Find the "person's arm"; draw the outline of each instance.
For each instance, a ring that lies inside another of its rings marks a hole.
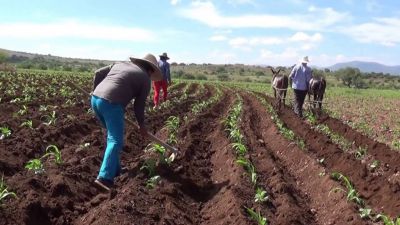
[[[93,92],[95,89],[101,81],[105,80],[104,79],[110,71],[112,67],[112,65],[108,65],[108,66],[103,67],[95,71],[95,73],[93,83]]]
[[[145,124],[145,114],[144,116],[145,108],[145,103],[148,95],[150,91],[150,83],[142,87],[142,89],[140,95],[137,97],[136,98],[134,102],[134,111],[136,119],[140,127],[140,129],[143,136],[147,131]]]
[[[171,79],[170,68],[170,64],[168,63],[166,63],[166,73],[167,79],[169,86],[171,83]]]

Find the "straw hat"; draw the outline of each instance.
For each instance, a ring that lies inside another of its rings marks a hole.
[[[148,54],[142,58],[138,58],[130,57],[131,62],[135,64],[140,65],[141,63],[145,63],[153,68],[154,72],[151,74],[150,75],[151,80],[155,81],[159,81],[163,79],[163,76],[160,69],[159,69],[157,60],[154,55],[153,55],[149,53],[150,54]]]
[[[304,58],[300,61],[303,63],[308,63],[309,61],[308,56],[307,56],[303,57]]]
[[[166,59],[167,60],[170,58],[166,55],[168,54],[164,52],[162,55],[159,55],[161,59],[161,57],[162,57]]]

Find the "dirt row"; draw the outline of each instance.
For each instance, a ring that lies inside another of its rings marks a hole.
[[[97,195],[99,191],[92,187],[92,182],[100,164],[105,144],[105,135],[95,118],[91,115],[84,113],[80,113],[74,122],[58,123],[58,127],[48,126],[41,126],[33,130],[26,128],[13,128],[13,135],[11,139],[6,139],[1,143],[4,148],[0,149],[1,153],[0,166],[9,187],[18,194],[18,201],[10,201],[7,211],[0,211],[6,214],[0,224],[70,224],[78,215],[87,211],[85,203]],[[58,146],[62,151],[64,162],[59,168],[47,159],[44,163],[46,173],[39,176],[27,171],[24,167],[25,163],[30,159],[41,156],[45,147],[50,143]],[[155,120],[153,124],[160,127],[164,121]],[[127,127],[127,133],[135,133],[134,128]],[[82,148],[82,143],[90,143],[90,147]],[[137,134],[132,140],[139,142],[140,138]],[[60,110],[59,115],[67,114],[70,112]]]
[[[305,141],[306,146],[308,150],[308,154],[316,160],[323,159],[323,165],[328,175],[334,172],[339,172],[348,177],[360,195],[366,202],[367,206],[373,209],[374,212],[387,214],[392,217],[397,217],[400,210],[400,185],[399,174],[396,168],[399,164],[390,166],[390,162],[394,164],[399,160],[398,153],[387,149],[383,152],[377,152],[376,147],[381,145],[366,138],[362,139],[370,143],[369,147],[376,158],[383,160],[385,157],[388,161],[382,161],[381,169],[382,173],[378,173],[370,169],[368,165],[355,158],[353,154],[349,154],[340,149],[340,147],[333,143],[330,138],[314,130],[309,124],[295,116],[290,108],[285,107],[280,113],[280,117],[285,124],[289,129],[293,130],[296,135]],[[343,127],[338,120],[334,123],[332,119],[324,119],[334,131],[345,137],[350,137],[335,127]],[[264,98],[271,103],[274,101],[263,94],[259,94]]]
[[[254,95],[242,93],[244,104],[244,111],[249,112],[244,115],[242,125],[245,136],[251,151],[251,157],[259,175],[261,184],[265,187],[270,197],[270,201],[264,209],[264,212],[271,224],[367,224],[369,223],[360,218],[353,205],[349,204],[343,197],[343,194],[331,193],[331,190],[340,185],[328,177],[319,175],[326,172],[324,166],[319,164],[315,158],[302,150],[293,142],[288,141],[279,132],[266,108]]]

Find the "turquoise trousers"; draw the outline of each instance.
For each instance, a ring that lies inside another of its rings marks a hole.
[[[101,167],[98,176],[98,178],[104,179],[113,182],[114,178],[119,175],[121,170],[120,157],[120,152],[123,146],[124,120],[124,109],[122,105],[118,104],[113,104],[104,99],[96,96],[92,96],[91,101],[91,106],[97,117],[101,122],[103,126],[107,129],[107,144],[104,155]]]

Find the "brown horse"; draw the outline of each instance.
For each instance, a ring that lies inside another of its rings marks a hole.
[[[278,69],[278,71],[276,71],[271,67],[269,67],[271,70],[273,74],[272,79],[272,86],[274,94],[274,98],[276,99],[276,104],[275,106],[279,111],[283,102],[283,105],[285,105],[285,101],[287,92],[288,84],[289,84],[287,75],[283,75],[279,74],[281,70],[282,69]]]
[[[322,110],[322,103],[326,87],[326,81],[325,79],[321,77],[322,78],[312,78],[309,83],[308,98],[310,105],[313,109],[317,109],[316,108],[320,111]],[[310,100],[311,96],[312,94],[313,96],[313,101]],[[317,107],[318,105],[318,109]]]

